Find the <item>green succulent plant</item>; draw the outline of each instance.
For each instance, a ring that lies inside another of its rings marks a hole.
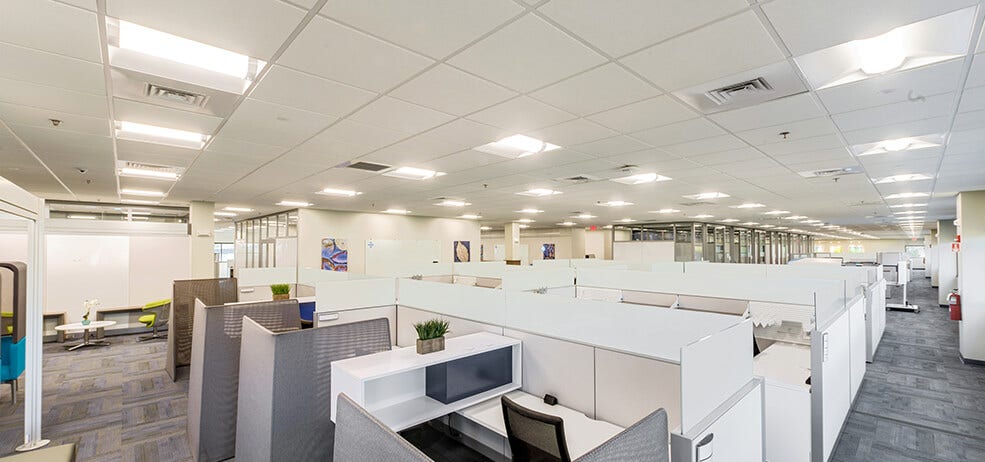
[[[449,325],[448,321],[437,319],[433,319],[427,321],[413,324],[420,340],[427,340],[442,337],[449,332]]]
[[[272,284],[270,287],[273,295],[282,295],[290,293],[290,284]]]

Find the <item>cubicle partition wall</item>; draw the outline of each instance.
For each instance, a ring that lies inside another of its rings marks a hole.
[[[274,332],[281,332],[301,329],[297,300],[274,301],[207,306],[197,298],[194,307],[194,317],[190,364],[187,423],[188,440],[193,458],[198,462],[205,462],[225,460],[235,456],[238,388],[240,376],[240,353],[243,319],[248,316],[257,323]]]
[[[575,297],[575,269],[566,267],[514,267],[507,271],[502,280],[502,289],[513,291],[534,291],[540,293],[570,297]]]
[[[165,370],[173,380],[177,380],[177,368],[189,365],[191,358],[195,300],[200,300],[207,305],[218,305],[238,301],[237,280],[233,278],[178,280],[173,282],[172,306],[169,315],[166,364]]]
[[[243,327],[239,374],[238,412],[236,418],[235,456],[237,461],[247,462],[298,461],[332,461],[335,425],[331,420],[331,361],[391,350],[390,320],[382,318],[326,326],[321,328],[277,333],[248,317],[243,319]]]
[[[273,299],[270,287],[273,284],[290,284],[292,297],[298,297],[298,270],[296,266],[284,267],[242,268],[237,270],[236,275],[239,301],[264,301]]]
[[[377,278],[355,279],[347,281],[327,282],[319,283],[316,287],[316,309],[314,320],[316,327],[341,324],[371,319],[384,318],[388,319],[391,341],[396,345],[396,322],[397,318],[396,301],[396,278]]]
[[[463,262],[453,263],[453,282],[457,284],[472,285],[481,287],[494,288],[499,287],[502,283],[502,279],[504,274],[508,268],[504,261],[498,261],[480,262]]]

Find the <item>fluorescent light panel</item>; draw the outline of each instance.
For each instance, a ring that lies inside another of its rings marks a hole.
[[[742,209],[757,208],[761,208],[766,206],[764,204],[756,203],[743,203],[743,204],[732,206],[729,207],[731,208]]]
[[[930,195],[926,193],[898,193],[896,194],[892,194],[888,196],[885,196],[885,199],[888,200],[905,198],[922,197],[927,197]]]
[[[445,199],[440,202],[433,204],[438,206],[455,207],[463,207],[471,204],[471,203],[459,200]]]
[[[655,173],[643,173],[639,174],[636,174],[624,177],[611,179],[611,181],[630,185],[634,185],[671,180],[671,178]]]
[[[467,219],[471,219],[473,220],[482,218],[482,216],[474,214],[464,214],[459,217],[460,218]]]
[[[695,215],[694,218],[702,219],[713,218],[714,218],[714,216],[709,214],[698,214],[700,215]]]
[[[512,159],[521,158],[540,153],[555,150],[561,148],[559,146],[521,134],[517,134],[480,146],[473,148],[478,151]]]
[[[275,205],[281,206],[294,207],[308,207],[313,204],[307,202],[301,201],[286,200],[282,200]]]
[[[231,207],[225,207],[222,209],[227,211],[234,212],[241,212],[246,213],[253,212],[254,210],[250,208],[240,207],[235,207],[229,206]]]
[[[237,216],[237,214],[232,212],[227,212],[218,211],[214,212],[215,217],[216,216],[223,217],[233,217]]]
[[[159,144],[191,149],[201,149],[210,137],[204,134],[181,130],[127,121],[118,121],[115,132],[118,139]]]
[[[706,200],[724,198],[730,197],[730,195],[724,193],[718,192],[705,192],[707,193],[702,193],[687,195],[682,196],[682,197],[694,200]]]
[[[317,193],[318,194],[334,196],[347,197],[353,197],[363,193],[352,190],[349,190],[333,188],[325,188]]]
[[[124,198],[126,199],[121,199],[121,202],[130,204],[147,205],[155,205],[159,204],[159,201],[148,200],[136,199],[128,199]]]
[[[904,203],[906,204],[901,204],[891,205],[890,208],[905,208],[920,207],[924,207],[928,205],[927,203]]]
[[[393,214],[402,214],[406,215],[411,213],[411,211],[403,209],[390,208],[385,210],[384,209],[384,213]]]
[[[903,182],[925,180],[933,179],[933,176],[924,174],[902,174],[900,175],[895,175],[882,178],[877,180],[876,179],[872,180],[877,184],[881,184]]]
[[[542,213],[545,211],[541,210],[532,208],[527,208],[520,210],[516,211],[516,213],[520,213],[533,214]]]
[[[664,208],[666,209],[661,209],[654,211],[647,212],[650,213],[667,214],[676,213],[680,212],[680,210],[671,208]]]
[[[765,212],[762,214],[767,215],[780,215],[787,214],[791,213],[789,211],[781,210],[774,210],[772,211]]]
[[[250,57],[244,55],[166,33],[125,21],[119,20],[119,48],[130,50],[168,60],[243,79],[247,78],[250,74]]]
[[[165,195],[164,192],[159,191],[145,190],[126,188],[122,188],[120,192],[123,194],[136,196],[149,197],[162,197]]]
[[[76,215],[72,214],[74,215],[67,215],[67,218],[72,219],[90,220],[94,220],[98,217],[91,215]]]
[[[612,200],[614,201],[599,202],[597,205],[608,207],[618,207],[634,205],[632,202],[630,202],[619,200]]]
[[[118,175],[126,177],[135,177],[164,180],[175,181],[181,176],[178,173],[171,171],[144,169],[127,167],[118,170]]]
[[[444,175],[444,172],[437,172],[429,170],[410,167],[401,167],[384,173],[381,175],[392,177],[413,180],[425,180]]]
[[[515,193],[521,195],[535,197],[544,197],[554,195],[562,194],[561,192],[549,189],[541,188],[534,188],[526,191]]]

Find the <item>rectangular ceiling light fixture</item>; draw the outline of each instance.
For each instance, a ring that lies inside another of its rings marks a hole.
[[[532,208],[527,208],[520,210],[516,211],[516,213],[535,214],[539,213],[543,213],[545,211],[541,210]]]
[[[787,214],[791,213],[789,211],[781,210],[773,210],[771,211],[765,212],[762,214],[767,215],[780,215]]]
[[[718,192],[706,192],[708,193],[703,193],[681,196],[688,199],[697,200],[705,200],[725,198],[730,197],[729,195],[724,193]]]
[[[933,179],[933,176],[924,174],[903,174],[899,175],[895,175],[886,177],[879,179],[872,179],[877,184],[895,183],[902,182],[925,180]]]
[[[455,207],[463,207],[472,204],[461,200],[446,199],[434,204],[438,206]]]
[[[695,215],[694,218],[703,219],[714,218],[714,216],[709,214],[698,214],[700,215]]]
[[[125,188],[120,190],[121,194],[137,196],[148,197],[162,197],[166,194],[160,191],[144,190]]]
[[[577,225],[577,223],[569,221],[564,221],[566,222],[557,223],[557,225],[564,226],[573,226]]]
[[[619,200],[612,200],[610,201],[598,202],[597,205],[607,207],[620,207],[634,205],[632,202],[630,202]]]
[[[475,214],[465,214],[458,217],[460,218],[474,220],[483,218],[482,217],[482,216]]]
[[[289,207],[308,207],[312,205],[311,203],[303,201],[283,200],[274,205]]]
[[[92,220],[96,220],[96,216],[90,215],[67,215],[67,218],[72,219]]]
[[[521,223],[532,223],[536,221],[528,218],[522,218],[517,220],[516,221],[516,222]]]
[[[891,205],[890,208],[905,208],[920,207],[924,207],[928,205],[927,203],[903,203],[905,204],[901,204]]]
[[[203,147],[211,136],[193,132],[126,121],[117,121],[115,132],[118,139],[158,144],[198,150]]]
[[[611,179],[611,181],[624,184],[633,185],[644,184],[654,182],[666,181],[671,180],[671,178],[655,173],[642,173],[640,174],[636,174],[624,177]]]
[[[808,218],[807,216],[793,215],[795,216],[791,216],[785,217],[782,219],[789,220],[800,220]]]
[[[764,204],[756,203],[743,203],[743,204],[732,206],[729,207],[731,208],[742,209],[757,208],[761,208],[766,206]]]
[[[224,209],[222,210],[233,212],[241,212],[246,213],[253,212],[254,210],[250,208],[240,207],[235,207],[229,206],[231,207],[224,207]]]
[[[121,202],[129,204],[146,205],[155,205],[159,204],[159,201],[146,200],[140,199],[121,199]]]
[[[530,137],[521,134],[517,134],[474,148],[477,151],[513,159],[521,158],[540,153],[555,150],[561,148],[559,146]]]
[[[238,214],[231,212],[216,211],[215,213],[214,211],[214,216],[223,217],[234,217]]]
[[[939,134],[914,137],[908,137],[885,140],[873,143],[865,143],[852,146],[852,150],[856,156],[864,156],[914,150],[941,146],[943,141],[943,136]]]
[[[899,199],[906,198],[923,197],[927,197],[930,195],[927,193],[895,193],[885,197],[886,200]]]
[[[541,188],[534,188],[526,191],[515,193],[521,195],[535,197],[542,197],[554,195],[563,194],[561,192],[549,189]]]
[[[585,219],[589,219],[596,218],[596,216],[586,213],[579,213],[579,214],[571,216],[571,218]]]
[[[680,211],[681,210],[670,208],[663,208],[665,209],[661,209],[654,211],[649,211],[648,213],[666,214],[679,213]]]
[[[352,190],[348,190],[332,188],[326,188],[322,190],[315,193],[316,194],[345,197],[354,197],[363,193]]]
[[[384,209],[384,213],[393,214],[400,214],[404,215],[409,214],[412,212],[404,209],[400,209],[390,208],[385,210]]]
[[[720,220],[722,221],[720,222],[727,223],[732,223],[741,221],[738,219],[729,218],[727,219]]]
[[[177,181],[180,175],[176,170],[165,167],[156,167],[123,166],[117,170],[119,176],[124,177],[134,177],[152,179],[171,181]]]
[[[443,172],[437,172],[429,170],[410,167],[401,167],[394,170],[388,171],[381,175],[398,178],[413,180],[425,180],[445,175]]]

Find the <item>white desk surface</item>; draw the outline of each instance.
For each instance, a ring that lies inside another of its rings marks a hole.
[[[117,324],[116,321],[91,321],[89,325],[84,325],[80,323],[67,324],[63,325],[59,325],[55,327],[55,331],[66,331],[89,330],[108,327]]]
[[[809,390],[811,386],[806,384],[806,380],[811,376],[811,358],[809,346],[789,344],[777,342],[771,345],[754,358],[754,375]]]
[[[365,381],[445,362],[464,357],[520,344],[520,340],[485,332],[481,332],[458,337],[446,338],[445,343],[445,350],[422,355],[417,354],[415,346],[406,347],[332,362],[332,369],[341,369],[354,378]]]
[[[551,406],[544,403],[542,399],[521,391],[516,390],[505,395],[524,407],[543,413],[560,417],[564,420],[565,438],[571,458],[576,459],[623,431],[623,428],[604,421],[591,419],[582,413],[559,405]],[[507,437],[500,398],[496,397],[461,410],[459,414],[493,431],[502,436]]]

